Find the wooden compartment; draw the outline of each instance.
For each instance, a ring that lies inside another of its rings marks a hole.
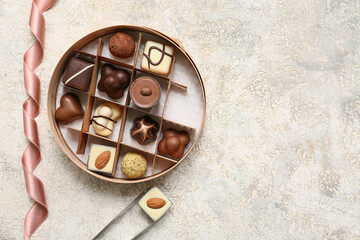
[[[177,162],[165,157],[160,156],[156,156],[155,160],[154,158],[152,174],[155,175],[159,174],[167,170],[168,169],[172,168],[173,166],[177,164]]]
[[[198,70],[190,57],[183,48],[180,42],[152,29],[143,27],[122,25],[105,28],[94,32],[84,37],[77,42],[62,56],[53,73],[49,87],[47,103],[48,107],[48,115],[51,128],[59,145],[71,160],[82,169],[92,175],[107,181],[121,183],[134,183],[147,181],[160,176],[173,169],[183,161],[194,146],[200,135],[204,122],[206,106],[205,92],[202,80]],[[172,59],[172,67],[169,75],[164,76],[140,68],[144,46],[148,39],[175,47],[175,55]],[[111,64],[116,68],[126,70],[131,74],[130,83],[124,92],[124,96],[117,100],[112,99],[97,90],[97,84],[101,76],[101,67],[106,63]],[[137,78],[146,75],[155,78],[160,84],[162,92],[159,104],[150,109],[142,109],[132,103],[129,92],[130,85]],[[95,64],[92,74],[89,91],[85,92],[63,85],[61,79],[68,60],[74,56],[84,59]],[[95,108],[101,103],[106,101],[113,102],[122,107],[122,115],[110,137],[104,137],[96,134],[91,125],[91,117]],[[182,158],[178,160],[171,159],[171,157],[158,155],[157,148],[163,132],[169,127],[188,131],[191,139]],[[104,175],[88,170],[86,165],[90,147],[92,143],[96,143],[116,147],[116,153],[113,171],[111,175]],[[55,120],[54,116],[62,94],[71,92],[79,96],[85,112],[84,117],[80,120],[66,125],[58,124]],[[130,130],[134,117],[148,115],[159,124],[158,138],[153,143],[146,145],[140,145],[130,137]],[[138,179],[128,179],[121,171],[120,165],[123,156],[129,151],[138,152],[146,157],[148,165],[146,173]],[[136,45],[135,52],[132,57],[124,59],[115,57],[110,53],[108,48],[110,36],[116,32],[126,32],[134,38]]]

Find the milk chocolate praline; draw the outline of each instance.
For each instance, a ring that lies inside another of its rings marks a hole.
[[[83,117],[84,113],[82,106],[78,98],[75,94],[68,93],[64,95],[63,95],[60,100],[60,106],[55,112],[55,118],[58,123],[61,123],[66,124],[76,120]]]
[[[135,50],[135,42],[132,36],[126,33],[122,32],[118,32],[114,34],[113,34],[109,41],[109,51],[115,56],[121,58],[128,58],[132,56]]]
[[[164,131],[163,138],[160,142],[158,146],[158,150],[160,154],[165,155],[169,155],[173,158],[176,159],[180,159],[184,153],[186,147],[190,141],[190,137],[188,133],[185,131],[178,131],[174,129],[166,129],[168,130]]]
[[[156,105],[158,102],[160,98],[161,94],[161,88],[159,83],[154,79],[148,76],[142,76],[144,77],[137,78],[131,85],[130,90],[130,94],[131,98],[137,106],[141,107],[142,108],[150,108]]]

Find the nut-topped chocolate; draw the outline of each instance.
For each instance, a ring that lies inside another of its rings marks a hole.
[[[117,99],[121,98],[124,94],[124,91],[129,84],[130,80],[130,74],[126,71],[119,69],[117,69],[112,66],[108,64],[106,64],[102,67],[101,72],[101,78],[99,82],[97,87],[99,91],[105,92],[109,97],[113,99]]]
[[[88,163],[87,165],[89,170],[105,173],[110,174],[112,173],[114,163],[116,148],[108,146],[96,144],[92,144],[91,147],[89,155]]]
[[[136,140],[139,144],[144,145],[145,145],[156,140],[159,127],[158,123],[152,119],[147,115],[143,116],[134,120],[132,128],[130,129],[131,137]]]
[[[72,57],[68,62],[67,66],[66,66],[62,80],[63,84],[67,86],[68,86],[84,91],[88,91],[90,83],[92,72],[94,65],[93,63],[74,57]]]
[[[142,108],[150,108],[156,105],[158,102],[160,98],[161,94],[161,88],[159,83],[154,79],[148,76],[142,76],[144,77],[137,78],[132,84],[130,88],[130,94],[131,98],[137,106],[138,106]]]
[[[150,218],[154,221],[156,221],[162,217],[169,209],[172,205],[172,202],[156,187],[154,187],[148,191],[139,201],[138,204]]]

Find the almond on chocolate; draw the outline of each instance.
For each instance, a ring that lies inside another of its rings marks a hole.
[[[116,149],[117,148],[104,145],[96,144],[92,144],[90,149],[88,161],[87,166],[89,170],[99,172],[106,174],[111,174],[113,170],[115,158]]]
[[[156,187],[154,187],[151,189],[139,200],[138,204],[150,218],[154,221],[156,221],[162,217],[169,209],[172,205],[172,202]]]
[[[156,209],[162,208],[166,203],[166,201],[164,199],[160,198],[151,198],[147,201],[147,205],[149,208]]]
[[[105,151],[99,155],[96,159],[95,163],[95,167],[98,169],[102,169],[106,166],[109,161],[111,156],[111,152],[109,151]]]

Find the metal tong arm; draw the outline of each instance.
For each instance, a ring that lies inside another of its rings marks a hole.
[[[149,188],[147,188],[127,206],[115,217],[95,236],[92,240],[94,240],[111,225],[119,218],[122,216],[135,204],[151,189]],[[140,235],[138,234],[136,237],[137,237]],[[144,232],[143,230],[141,233]]]

